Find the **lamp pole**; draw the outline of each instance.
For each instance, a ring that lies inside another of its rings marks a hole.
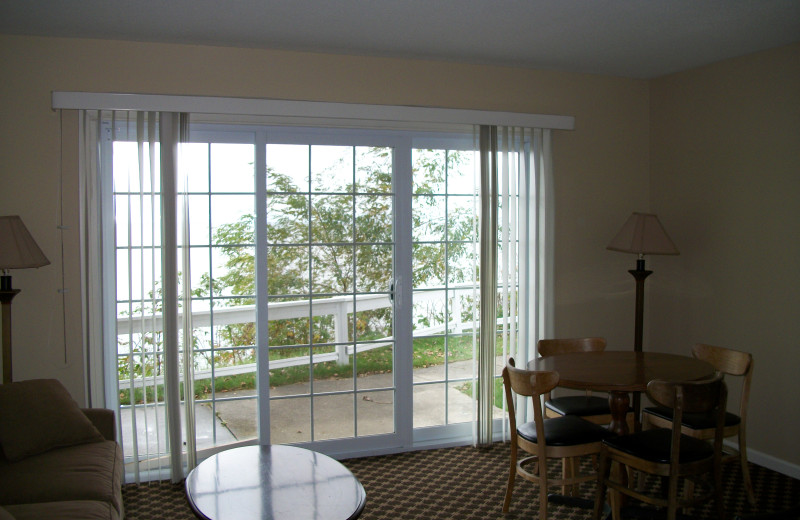
[[[635,315],[635,333],[634,352],[642,352],[643,348],[643,319],[644,297],[644,287],[645,279],[654,271],[644,270],[644,259],[637,259],[637,269],[627,271],[635,278],[636,284]]]
[[[643,352],[643,325],[644,289],[645,279],[654,271],[644,270],[645,261],[641,257],[637,260],[636,269],[627,271],[635,278],[636,286],[635,311],[635,327],[634,352]],[[641,392],[633,392],[633,404],[634,431],[641,431],[640,413],[641,407]]]
[[[8,384],[12,382],[12,353],[11,330],[11,301],[21,290],[0,290],[0,300],[2,315],[2,342],[3,354],[2,358],[3,364],[3,384]]]

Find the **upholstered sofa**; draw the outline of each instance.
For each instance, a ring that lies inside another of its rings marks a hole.
[[[120,519],[124,517],[121,488],[123,466],[122,451],[115,439],[115,419],[113,411],[105,409],[81,409],[57,380],[30,380],[0,386],[0,490],[0,520],[24,520],[35,519],[68,520]]]

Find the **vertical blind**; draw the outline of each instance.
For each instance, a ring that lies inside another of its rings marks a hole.
[[[128,393],[117,415],[119,435],[131,437],[124,444],[133,451],[125,456],[134,479],[170,478],[177,483],[195,463],[191,341],[192,331],[190,308],[188,249],[181,246],[189,239],[185,205],[179,195],[180,145],[188,127],[186,115],[166,112],[84,111],[81,119],[84,148],[81,167],[84,214],[84,271],[88,338],[90,361],[103,366],[106,395],[120,395],[117,373],[126,373]],[[110,341],[128,355],[117,359],[103,358],[103,344]],[[110,309],[101,303],[110,299],[118,302],[118,309]],[[119,334],[126,334],[125,344],[117,345]],[[125,175],[114,175],[114,168],[125,168]],[[116,222],[116,229],[101,224],[110,220]],[[127,317],[121,325],[117,319],[117,314]],[[103,247],[103,242],[118,245],[114,248]],[[163,384],[163,401],[158,397]]]
[[[480,244],[481,317],[480,348],[476,381],[478,411],[476,425],[475,445],[486,445],[493,442],[493,412],[495,405],[496,354],[499,340],[503,361],[512,355],[521,363],[527,363],[532,353],[532,346],[537,339],[551,334],[551,291],[544,285],[552,282],[552,263],[548,255],[552,254],[550,225],[552,208],[552,176],[549,147],[550,130],[502,126],[481,126],[479,130],[481,181],[481,229]]]

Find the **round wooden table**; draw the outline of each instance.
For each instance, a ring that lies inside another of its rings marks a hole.
[[[362,485],[348,469],[337,461],[323,454],[292,446],[275,445],[271,446],[250,446],[230,449],[211,456],[192,470],[186,480],[185,487],[189,503],[194,511],[200,518],[212,520],[281,519],[312,520],[345,520],[358,518],[366,505],[366,494]]]
[[[629,392],[645,392],[648,383],[653,379],[676,380],[696,380],[712,377],[716,371],[711,364],[688,356],[653,352],[614,351],[560,354],[536,359],[528,364],[528,370],[556,371],[560,375],[559,386],[576,389],[608,392],[612,419],[608,429],[620,435],[628,433],[628,426],[625,418],[630,406]]]

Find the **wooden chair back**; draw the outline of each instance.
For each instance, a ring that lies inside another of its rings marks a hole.
[[[589,337],[585,338],[568,338],[542,339],[537,342],[537,351],[541,357],[546,357],[559,354],[578,352],[593,352],[604,351],[607,344],[605,338],[599,337]]]
[[[558,385],[559,373],[551,371],[531,371],[524,369],[516,368],[514,358],[510,357],[502,372],[511,431],[513,436],[516,432],[516,413],[513,394],[532,398],[535,418],[538,427],[542,422],[543,414],[540,396],[549,392]]]
[[[743,426],[746,420],[753,367],[753,359],[750,353],[735,350],[706,344],[696,344],[692,350],[693,356],[698,359],[708,362],[718,371],[727,375],[743,377],[743,381],[740,399],[739,414]]]
[[[509,374],[509,380],[511,388],[514,392],[520,395],[534,397],[541,395],[551,390],[556,387],[559,381],[559,373],[552,371],[532,371],[524,369],[516,368],[514,358],[509,358],[507,367]]]
[[[710,413],[715,410],[720,402],[720,393],[724,391],[723,387],[722,374],[717,373],[713,379],[696,381],[675,381],[653,380],[647,386],[647,393],[651,400],[660,405],[684,413]],[[679,428],[680,422],[677,418],[673,421]]]
[[[652,380],[647,387],[647,393],[649,398],[658,405],[673,409],[671,461],[671,473],[677,474],[679,470],[679,460],[683,413],[690,413],[713,414],[715,418],[714,453],[716,458],[721,460],[722,444],[724,436],[725,414],[727,398],[727,388],[723,380],[723,375],[718,372],[713,379],[697,381],[674,381]]]

